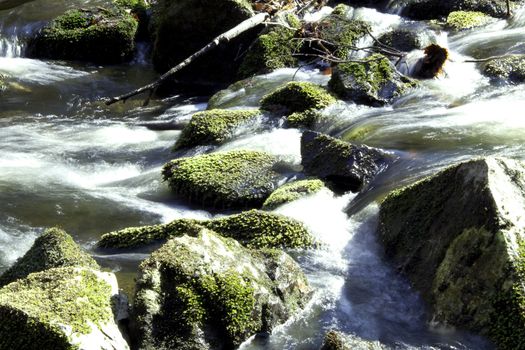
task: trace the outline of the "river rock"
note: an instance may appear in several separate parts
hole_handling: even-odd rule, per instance
[[[99,269],[98,265],[92,257],[81,249],[65,231],[57,228],[52,228],[45,231],[41,236],[37,238],[32,246],[26,254],[15,262],[5,273],[0,276],[0,287],[10,283],[16,280],[24,278],[31,273],[43,271],[52,268],[73,266]]]
[[[374,106],[380,106],[392,102],[394,98],[401,96],[409,88],[415,85],[411,79],[400,74],[386,57],[380,54],[375,54],[366,58],[364,62],[351,62],[338,64],[334,69],[328,85],[331,91],[337,94],[341,99],[352,101],[359,104],[364,104]]]
[[[153,254],[141,264],[134,304],[134,333],[140,349],[233,349],[249,337],[258,333],[268,333],[278,324],[283,322],[305,305],[310,296],[310,289],[306,279],[300,268],[286,253],[273,250],[252,251],[244,248],[234,240],[222,237],[204,228],[196,237],[185,236],[171,240]]]
[[[406,29],[395,29],[385,33],[381,35],[378,39],[381,43],[394,48],[401,51],[405,52],[409,52],[416,49],[422,49],[429,44],[429,40],[425,40],[417,31]],[[378,46],[378,44],[376,43],[373,45]]]
[[[116,278],[112,273],[107,273],[88,268],[70,267],[62,267],[31,274],[0,289],[0,350],[17,349],[37,350],[46,349],[129,349],[120,332],[116,322],[126,314],[118,314],[118,305],[128,306],[119,294]]]
[[[176,1],[166,0],[159,0],[153,4],[152,9],[151,30],[154,36],[154,45],[152,55],[153,62],[156,70],[163,73],[203,47],[219,35],[234,27],[254,14],[250,2],[246,0],[180,0]],[[238,56],[240,52],[245,52],[257,33],[257,28],[229,42],[223,44],[192,63],[189,67],[178,73],[178,77],[194,80],[215,81],[230,81],[234,79],[240,63]]]
[[[315,240],[303,224],[295,220],[282,215],[255,210],[251,210],[242,213],[210,220],[178,219],[166,224],[129,228],[104,234],[96,245],[101,248],[133,248],[185,235],[196,236],[204,228],[210,229],[226,237],[234,238],[243,245],[250,248],[308,248],[313,246]]]
[[[446,28],[455,31],[464,30],[479,27],[491,22],[492,18],[481,12],[475,11],[454,11],[449,14],[446,21]]]
[[[237,208],[256,207],[260,206],[276,187],[277,182],[282,178],[274,169],[278,159],[264,152],[240,150],[202,155],[191,157],[175,159],[164,165],[162,173],[164,179],[169,185],[175,194],[191,202],[218,208]]]
[[[387,348],[380,343],[376,341],[369,341],[353,336],[341,333],[342,332],[331,330],[326,333],[323,344],[319,350],[382,350]]]
[[[525,345],[523,336],[525,329],[525,244],[525,163],[503,158],[484,158],[454,165],[434,175],[392,193],[381,203],[379,232],[388,257],[400,271],[407,275],[415,287],[433,307],[433,321],[478,332],[491,338],[500,349],[522,349]]]
[[[525,55],[520,55],[518,56],[514,56],[502,58],[495,59],[490,61],[486,63],[483,69],[483,73],[494,81],[499,82],[503,81],[513,83],[521,83],[525,82]]]
[[[302,165],[306,174],[318,177],[332,184],[338,190],[357,192],[364,188],[369,182],[393,160],[393,156],[380,149],[370,147],[363,145],[356,145],[319,133],[311,131],[305,131],[302,135],[301,144]]]
[[[131,58],[135,48],[134,40],[138,25],[137,20],[120,7],[113,6],[105,8],[81,9],[70,10],[55,19],[28,42],[27,53],[30,58],[60,59],[86,61],[102,64],[120,63]]]
[[[261,109],[273,112],[281,112],[286,115],[287,115],[297,112],[303,112],[311,110],[315,110],[324,108],[336,102],[335,98],[322,87],[316,84],[305,82],[290,82],[266,95],[260,100]]]
[[[282,205],[312,194],[316,193],[324,188],[324,184],[321,180],[315,179],[309,179],[305,180],[301,180],[288,183],[280,187],[269,196],[263,204],[263,209],[268,210],[272,210]]]
[[[506,17],[507,11],[506,0],[478,0],[474,1],[470,0],[406,0],[407,4],[403,8],[401,14],[408,17],[419,20],[430,19],[436,19],[447,16],[454,11],[478,11],[493,17],[502,18]],[[513,7],[519,1],[511,1]]]
[[[213,109],[194,114],[191,119],[188,125],[185,126],[180,136],[175,143],[174,150],[202,145],[219,145],[231,139],[240,132],[241,128],[251,122],[254,122],[261,113],[259,110],[229,110]]]

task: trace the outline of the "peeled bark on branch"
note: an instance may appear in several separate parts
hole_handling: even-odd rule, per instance
[[[106,105],[110,105],[120,101],[125,101],[129,98],[147,91],[149,95],[144,104],[145,105],[149,104],[149,100],[157,88],[165,81],[177,72],[191,64],[194,60],[220,45],[228,42],[245,32],[268,20],[269,14],[267,13],[259,13],[242,22],[233,28],[218,36],[212,41],[205,46],[165,73],[157,80],[151,83],[122,95],[105,100]]]

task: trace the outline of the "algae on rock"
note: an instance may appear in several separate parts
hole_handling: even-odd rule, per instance
[[[185,158],[174,159],[165,165],[162,172],[164,180],[167,181],[174,193],[191,202],[222,208],[236,208],[257,207],[261,205],[267,197],[275,188],[277,183],[282,176],[273,169],[277,161],[275,157],[263,152],[238,150],[234,151],[208,154]]]
[[[234,348],[249,337],[260,332],[269,332],[276,325],[283,322],[304,305],[310,296],[310,288],[300,268],[287,254],[277,251],[252,251],[242,247],[234,240],[222,237],[204,228],[196,237],[185,236],[171,240],[153,254],[141,264],[134,305],[135,327],[134,334],[140,348],[176,348],[185,349]]]
[[[525,330],[525,277],[523,273],[525,229],[525,163],[503,158],[483,158],[451,166],[435,175],[393,192],[381,203],[379,232],[386,250],[386,254],[411,281],[433,308],[433,319],[438,322],[478,332],[491,338],[500,349],[516,349],[525,347],[522,335]]]
[[[203,228],[207,228],[227,237],[234,238],[246,247],[255,248],[308,248],[314,246],[314,239],[305,227],[299,222],[290,218],[277,214],[254,210],[210,220],[177,219],[167,224],[129,228],[104,234],[96,245],[102,248],[133,248],[185,235],[196,236]]]
[[[454,11],[449,14],[446,21],[446,27],[456,31],[469,29],[482,26],[490,22],[492,18],[481,12],[473,11]]]
[[[39,238],[38,236],[33,245],[25,255],[17,260],[5,273],[0,276],[0,287],[19,279],[24,278],[31,273],[43,271],[52,268],[72,266],[83,267],[87,267],[95,269],[99,268],[97,263],[73,241],[72,237],[62,230],[57,228],[47,229]]]
[[[182,148],[191,147],[210,144],[215,145],[219,145],[233,138],[237,130],[248,122],[255,120],[260,113],[260,110],[229,110],[213,109],[194,114],[191,119],[188,125],[184,127],[180,136],[175,143],[174,150]]]
[[[321,180],[315,179],[308,179],[288,183],[280,187],[271,194],[266,200],[263,204],[263,209],[268,210],[272,210],[284,204],[288,203],[317,192],[324,188],[324,184]]]
[[[44,349],[96,349],[109,346],[120,349],[128,349],[128,345],[122,336],[115,322],[113,307],[113,301],[118,295],[118,288],[115,276],[88,268],[70,267],[62,267],[31,274],[25,278],[12,283],[0,289],[0,350],[17,349],[37,350]]]

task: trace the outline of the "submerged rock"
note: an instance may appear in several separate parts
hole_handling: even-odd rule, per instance
[[[223,0],[219,1],[203,0],[180,0],[176,1],[160,0],[153,4],[152,24],[151,28],[154,38],[154,45],[152,55],[154,66],[157,71],[164,72],[182,61],[203,47],[215,38],[253,15],[251,4],[246,0]],[[230,81],[234,79],[240,63],[238,55],[246,50],[254,38],[258,30],[254,29],[219,47],[193,62],[189,67],[178,73],[178,77],[204,81]]]
[[[141,264],[134,305],[135,331],[139,348],[172,349],[232,349],[254,334],[270,332],[276,325],[283,322],[305,305],[310,296],[310,289],[306,279],[299,266],[285,253],[272,250],[254,251],[244,248],[234,240],[222,237],[204,228],[196,237],[185,236],[171,240],[153,254]]]
[[[44,28],[33,38],[29,39],[27,51],[29,57],[38,58],[76,60],[100,63],[119,63],[131,58],[135,48],[134,40],[138,24],[135,18],[119,7],[99,8],[88,10],[70,10],[55,19],[51,24]]]
[[[277,183],[282,176],[273,169],[277,161],[275,157],[263,152],[242,150],[222,153],[216,153],[184,158],[174,159],[165,165],[162,172],[164,180],[167,181],[174,193],[191,202],[219,208],[236,208],[259,207],[275,188]]]
[[[15,262],[5,273],[0,276],[0,286],[3,286],[16,280],[24,278],[31,273],[43,271],[52,268],[72,266],[93,268],[98,270],[98,265],[92,257],[81,249],[65,231],[57,228],[47,229],[39,238],[38,236],[33,245],[26,254]]]
[[[403,15],[411,18],[420,20],[425,19],[435,19],[448,16],[452,11],[474,11],[481,12],[490,16],[500,18],[506,17],[507,13],[506,0],[478,0],[474,1],[470,0],[409,0],[401,13]],[[511,0],[511,4],[518,2]]]
[[[483,73],[487,76],[491,78],[495,81],[506,81],[512,83],[521,83],[525,82],[525,55],[520,55],[516,56],[513,56],[495,59],[490,61],[484,66]]]
[[[238,130],[249,122],[255,120],[260,113],[260,110],[226,110],[214,109],[196,113],[193,115],[188,125],[182,131],[180,136],[175,143],[174,151],[181,148],[192,147],[199,145],[219,145],[233,138]]]
[[[393,156],[379,149],[373,148],[363,145],[356,145],[319,133],[311,131],[305,131],[302,136],[301,141],[301,146],[302,164],[304,168],[304,172],[309,175],[315,176],[332,184],[339,190],[357,192],[367,185],[375,176],[387,166],[389,162],[393,160]]]
[[[386,347],[382,346],[382,344],[376,341],[369,341],[353,336],[347,335],[337,331],[331,330],[326,333],[322,347],[318,350],[378,350],[387,349]]]
[[[353,101],[359,104],[365,104],[375,106],[380,106],[392,102],[393,99],[403,94],[406,90],[415,84],[412,80],[400,74],[385,56],[379,54],[375,54],[366,58],[364,63],[358,62],[350,62],[337,65],[334,69],[328,87],[342,99]]]
[[[270,111],[283,111],[287,115],[296,112],[304,112],[308,110],[319,109],[325,108],[336,101],[334,97],[329,94],[325,89],[318,85],[307,82],[290,82],[263,97],[260,102],[262,109]]]
[[[51,349],[128,349],[128,345],[122,336],[117,325],[118,317],[114,315],[114,307],[122,303],[119,295],[117,282],[114,275],[87,268],[62,267],[31,274],[25,278],[12,283],[0,289],[0,349],[26,349],[30,350]]]
[[[433,176],[391,193],[381,204],[379,230],[387,255],[399,270],[407,275],[415,286],[432,306],[434,321],[478,332],[491,338],[500,349],[519,349],[525,346],[523,335],[525,328],[525,247],[523,243],[525,238],[525,163],[501,158],[486,158],[454,165]]]
[[[454,11],[449,14],[446,21],[446,28],[457,31],[462,30],[483,26],[491,21],[491,17],[481,12],[473,11]]]
[[[245,246],[252,248],[307,248],[313,246],[314,240],[304,225],[297,221],[281,215],[256,210],[252,210],[238,214],[211,220],[177,219],[167,224],[129,228],[104,234],[97,245],[102,248],[132,248],[185,235],[196,236],[204,228],[210,229],[226,237],[230,237],[235,239]]]
[[[309,179],[307,180],[303,180],[291,182],[284,185],[280,187],[271,194],[266,200],[263,205],[263,209],[268,210],[272,210],[282,205],[296,200],[306,196],[317,192],[324,188],[324,184],[321,180],[315,179]]]

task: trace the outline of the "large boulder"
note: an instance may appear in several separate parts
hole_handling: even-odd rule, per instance
[[[373,148],[363,145],[356,145],[319,133],[311,131],[305,131],[302,136],[301,141],[301,146],[302,164],[304,168],[304,172],[309,175],[315,176],[332,184],[335,189],[339,190],[356,192],[361,190],[381,171],[393,160],[393,156],[379,149]]]
[[[191,202],[219,208],[236,208],[259,207],[275,188],[281,176],[273,169],[277,162],[276,158],[263,152],[255,151],[241,151],[215,153],[185,158],[174,159],[165,165],[162,172],[164,180],[167,181],[174,193]]]
[[[308,179],[306,180],[301,180],[288,183],[280,187],[269,196],[263,204],[263,209],[268,210],[272,210],[282,205],[296,200],[312,194],[316,193],[324,188],[324,184],[321,180],[315,179]]]
[[[483,68],[483,73],[494,81],[496,82],[500,82],[521,83],[525,82],[525,55],[518,55],[507,57],[494,59],[485,64]]]
[[[129,228],[104,234],[96,245],[101,248],[134,248],[185,235],[196,236],[204,228],[210,229],[226,237],[234,238],[246,247],[255,248],[308,248],[314,244],[314,239],[303,224],[297,221],[281,215],[255,210],[210,220],[177,219],[167,224]]]
[[[249,0],[180,0],[176,1],[160,0],[153,4],[152,25],[151,25],[154,38],[154,45],[152,55],[154,65],[156,70],[164,72],[182,61],[203,47],[215,38],[253,15],[252,7]],[[240,63],[238,58],[239,52],[245,52],[258,31],[254,30],[220,46],[192,63],[190,67],[178,73],[179,77],[195,80],[214,81],[230,81],[234,79]]]
[[[70,267],[62,267],[31,274],[25,278],[9,284],[0,290],[0,350],[19,349],[35,350],[48,349],[128,349],[128,345],[122,336],[117,325],[119,317],[118,306],[123,304],[127,306],[119,294],[116,278],[112,273],[107,273],[88,268]]]
[[[330,89],[342,99],[373,106],[380,106],[391,102],[397,97],[401,96],[409,88],[414,86],[414,82],[410,79],[400,74],[389,60],[388,58],[380,54],[375,54],[368,57],[363,62],[350,62],[338,64],[334,69],[328,85]]]
[[[231,139],[238,134],[242,127],[255,120],[261,114],[259,110],[229,110],[213,109],[194,114],[191,119],[188,125],[185,126],[180,136],[175,143],[174,150],[182,148],[194,147],[200,145],[219,145]]]
[[[36,58],[59,59],[86,61],[102,64],[119,63],[131,58],[135,48],[134,40],[138,25],[137,20],[123,9],[115,6],[106,8],[82,9],[70,10],[58,17],[47,26],[42,29],[37,35],[28,41],[27,56]]]
[[[452,11],[478,11],[493,17],[502,18],[506,17],[507,13],[506,0],[429,0],[405,0],[407,4],[403,8],[401,14],[408,17],[419,20],[426,19],[435,19],[448,16]],[[511,0],[512,7],[519,1]]]
[[[134,332],[139,348],[157,349],[232,349],[252,335],[269,332],[278,324],[283,322],[305,305],[310,296],[310,289],[306,279],[300,268],[286,253],[273,250],[254,251],[244,248],[234,240],[222,237],[204,228],[196,237],[185,236],[171,240],[153,254],[141,264],[134,304]]]
[[[471,161],[452,166],[433,176],[391,193],[381,204],[379,232],[388,257],[400,271],[407,275],[410,280],[432,307],[434,321],[478,332],[491,338],[500,349],[521,349],[525,347],[524,333],[525,329],[525,194],[525,163],[501,158],[485,158]]]
[[[65,231],[57,228],[47,229],[39,238],[38,236],[33,245],[26,254],[15,262],[5,273],[0,276],[0,287],[19,279],[24,278],[31,273],[43,271],[52,268],[74,266],[98,269],[98,265],[92,257],[81,249]]]

